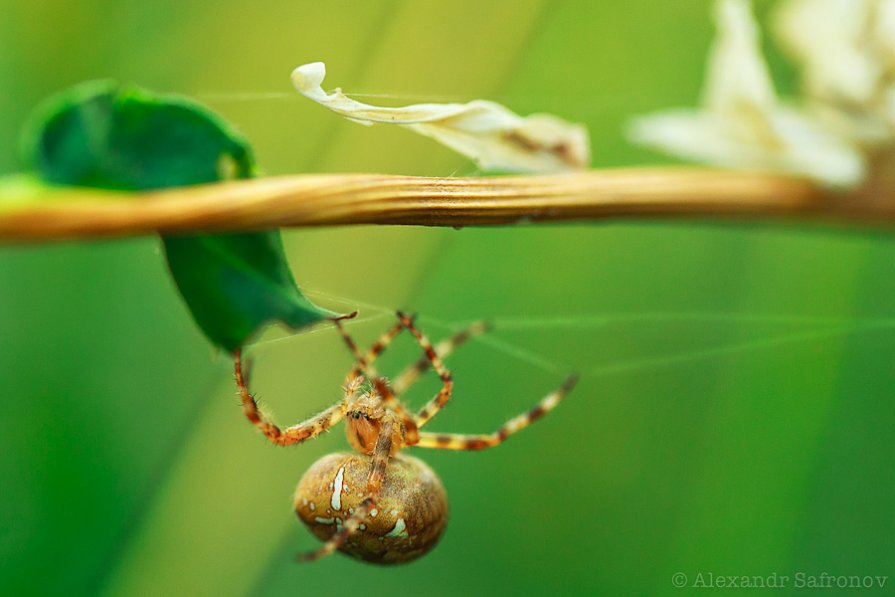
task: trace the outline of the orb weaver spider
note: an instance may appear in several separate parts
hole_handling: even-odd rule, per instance
[[[314,438],[345,418],[347,438],[355,452],[331,454],[314,463],[298,484],[294,499],[296,514],[324,544],[318,550],[298,556],[303,561],[317,560],[339,550],[354,557],[377,563],[399,563],[411,561],[429,551],[437,542],[447,523],[447,498],[439,477],[424,462],[398,453],[411,446],[453,450],[478,450],[494,447],[554,409],[578,381],[574,374],[527,412],[514,417],[490,434],[462,435],[420,431],[447,403],[453,392],[453,377],[441,361],[467,340],[490,329],[488,323],[475,323],[434,347],[406,313],[397,312],[398,323],[385,332],[364,355],[344,327],[343,321],[357,316],[357,312],[332,319],[356,361],[344,381],[344,398],[318,415],[282,430],[261,412],[248,386],[249,364],[244,365],[240,350],[235,353],[235,375],[246,417],[275,445],[294,445]],[[410,332],[425,354],[390,383],[379,375],[373,363],[403,329]],[[437,394],[416,413],[409,412],[398,398],[431,367],[443,382]]]

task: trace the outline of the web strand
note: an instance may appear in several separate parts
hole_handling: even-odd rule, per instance
[[[799,326],[808,328],[758,339],[738,342],[711,347],[679,351],[674,353],[605,363],[582,371],[582,378],[593,378],[616,374],[627,374],[662,368],[688,365],[717,358],[752,353],[788,345],[841,337],[876,331],[895,329],[895,317],[863,318],[850,318],[781,314],[706,312],[644,312],[598,315],[542,317],[497,317],[492,320],[497,331],[572,330],[592,332],[611,325],[680,323]],[[569,365],[549,358],[531,349],[491,334],[476,337],[472,340],[491,350],[552,375],[562,375],[574,369]],[[394,317],[395,309],[317,290],[306,290],[305,294],[315,299],[347,308],[360,308],[361,316],[347,323],[353,326]],[[424,312],[419,319],[425,325],[450,333],[469,325],[472,321],[450,321]],[[256,343],[255,347],[265,346],[295,339],[295,335]],[[301,336],[329,329],[325,324],[300,333]]]

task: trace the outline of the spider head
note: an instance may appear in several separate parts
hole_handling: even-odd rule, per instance
[[[346,429],[349,442],[354,449],[367,454],[372,453],[377,441],[382,423],[382,420],[386,413],[378,394],[373,390],[349,402],[346,408]]]
[[[363,419],[371,421],[381,419],[385,414],[385,409],[382,405],[381,398],[374,388],[371,391],[363,393],[358,397],[348,402],[346,409],[346,417],[351,421],[355,421]]]

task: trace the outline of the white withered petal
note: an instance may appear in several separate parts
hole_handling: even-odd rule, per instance
[[[293,84],[302,95],[353,121],[363,124],[384,123],[397,124],[429,137],[472,159],[484,170],[501,170],[519,172],[554,172],[588,167],[590,158],[588,133],[584,125],[569,123],[550,115],[540,114],[522,117],[494,102],[477,100],[464,104],[418,104],[401,107],[378,107],[358,102],[346,96],[338,89],[328,94],[321,88],[326,72],[322,61],[297,67],[292,74]]]

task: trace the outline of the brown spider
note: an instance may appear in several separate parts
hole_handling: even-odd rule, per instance
[[[446,524],[447,504],[443,486],[435,473],[421,461],[397,453],[410,446],[456,450],[479,450],[495,446],[551,411],[576,384],[575,374],[526,413],[513,417],[492,434],[468,435],[432,433],[419,431],[450,399],[453,387],[452,376],[441,361],[471,337],[487,331],[490,326],[479,321],[434,347],[415,326],[412,318],[398,311],[399,322],[383,334],[363,356],[341,322],[356,316],[357,312],[333,319],[356,362],[344,381],[344,398],[315,417],[283,430],[261,413],[250,390],[239,350],[235,356],[235,374],[247,419],[277,445],[293,445],[315,437],[345,418],[348,442],[357,453],[332,454],[321,459],[303,476],[295,495],[295,512],[324,543],[318,550],[300,556],[304,560],[316,560],[339,550],[359,558],[380,563],[408,562],[433,548]],[[390,383],[378,374],[372,363],[404,328],[410,332],[426,354]],[[440,391],[416,413],[409,412],[398,398],[432,366],[443,382]],[[371,380],[368,390],[360,392],[365,380]]]

